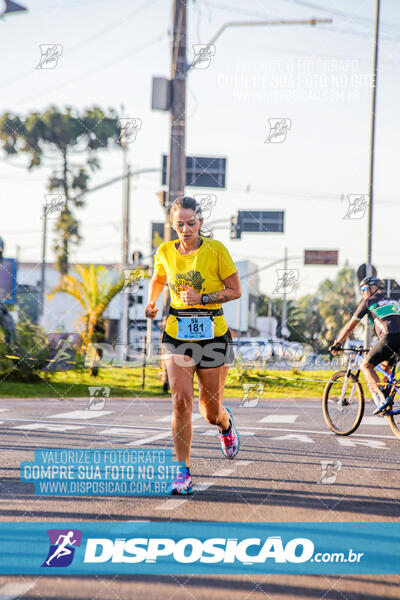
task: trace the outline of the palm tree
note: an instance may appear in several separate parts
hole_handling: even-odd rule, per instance
[[[52,299],[55,294],[59,292],[63,292],[69,294],[77,300],[83,309],[83,313],[78,320],[78,325],[81,329],[82,341],[82,351],[85,353],[90,343],[102,340],[96,339],[104,328],[104,324],[103,313],[114,297],[121,291],[124,286],[124,279],[122,276],[117,282],[112,283],[109,273],[106,267],[100,265],[96,266],[92,264],[91,266],[77,265],[74,267],[78,277],[71,275],[62,275],[58,285],[53,289],[49,295],[49,299]],[[97,370],[95,367],[92,371],[93,375],[97,374]]]

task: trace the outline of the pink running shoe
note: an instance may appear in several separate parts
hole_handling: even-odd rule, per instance
[[[188,495],[193,493],[192,484],[192,479],[189,470],[186,468],[182,468],[180,472],[173,482],[172,485],[172,495]]]
[[[225,434],[219,432],[218,435],[220,442],[221,451],[225,457],[229,459],[233,459],[238,453],[240,448],[240,438],[238,433],[235,427],[234,422],[233,416],[231,410],[227,408],[229,415],[231,427],[229,433]]]

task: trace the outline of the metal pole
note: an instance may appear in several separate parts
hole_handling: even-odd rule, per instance
[[[237,332],[238,346],[238,350],[240,349],[241,333],[241,298],[238,298],[237,303]]]
[[[373,225],[374,180],[374,166],[375,144],[375,132],[376,110],[377,88],[378,62],[379,38],[380,4],[380,0],[377,0],[376,7],[375,37],[374,48],[374,56],[373,71],[374,73],[372,91],[371,126],[370,151],[369,186],[368,222],[367,250],[366,275],[371,277],[372,273],[372,247]],[[367,323],[364,333],[364,348],[369,347],[371,338],[369,325]]]
[[[130,167],[127,161],[126,142],[123,145],[123,164],[124,170],[127,174],[124,187],[123,204],[122,231],[122,268],[127,269],[129,265],[129,236],[130,182]],[[129,342],[128,329],[129,331],[129,294],[125,292],[122,296],[122,305],[121,336],[122,348],[126,348]]]
[[[43,208],[43,215],[42,220],[43,218],[42,233],[42,253],[41,270],[40,293],[40,303],[39,312],[42,317],[44,310],[44,305],[45,283],[46,257],[46,250],[47,228],[47,213],[45,205]]]
[[[286,289],[286,285],[284,285],[283,288],[282,312],[281,317],[281,337],[286,338],[286,332],[287,326],[286,328],[287,314],[287,306]],[[285,247],[284,252],[284,267],[286,274],[287,272],[288,266],[287,247]]]

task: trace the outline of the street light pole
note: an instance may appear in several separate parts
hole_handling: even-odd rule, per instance
[[[44,306],[45,284],[46,258],[46,252],[47,230],[47,213],[46,206],[43,206],[43,213],[42,220],[43,218],[42,231],[42,246],[41,269],[40,292],[40,300],[39,313],[41,317],[44,312]]]
[[[380,0],[377,0],[376,7],[375,37],[374,48],[373,77],[372,96],[371,119],[370,157],[369,182],[368,224],[367,247],[366,276],[372,276],[372,246],[373,224],[374,183],[374,167],[375,145],[375,133],[376,111],[377,87],[378,63],[379,37],[380,5]],[[369,325],[367,324],[364,331],[364,347],[369,348],[371,338]]]

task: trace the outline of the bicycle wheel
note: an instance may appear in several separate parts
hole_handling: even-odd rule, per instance
[[[392,431],[395,435],[397,437],[400,439],[400,413],[396,413],[395,411],[400,410],[400,404],[395,402],[393,406],[390,410],[395,412],[395,414],[391,414],[387,416],[388,421]]]
[[[323,395],[323,412],[326,423],[331,430],[338,435],[346,436],[354,432],[358,427],[361,421],[364,410],[364,396],[362,386],[356,377],[352,373],[348,379],[346,371],[341,371],[336,373],[331,377],[326,386]]]

